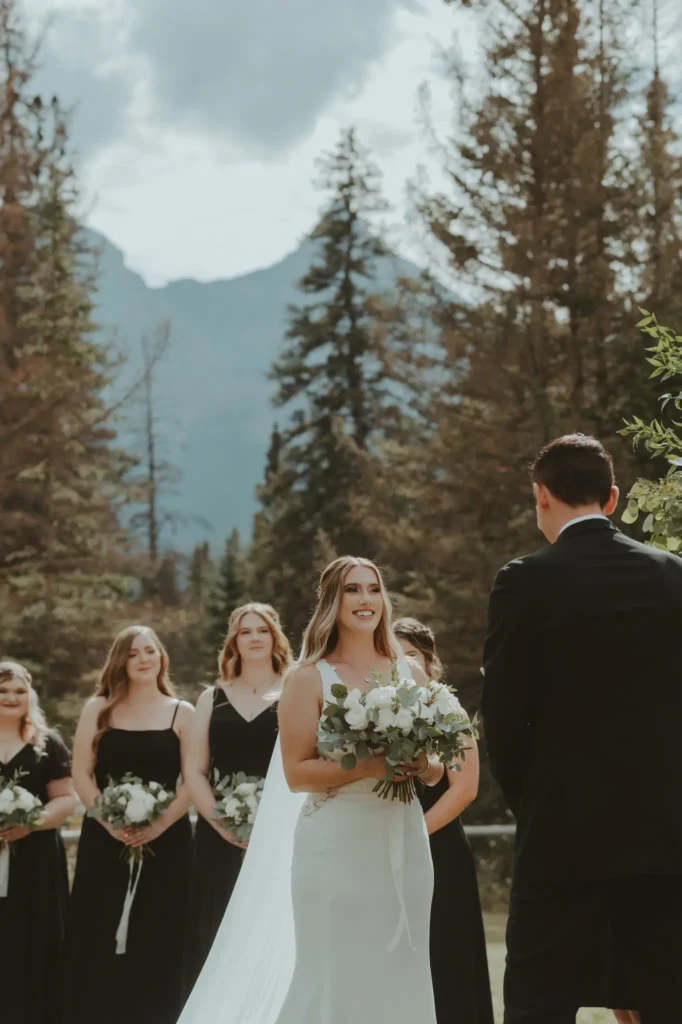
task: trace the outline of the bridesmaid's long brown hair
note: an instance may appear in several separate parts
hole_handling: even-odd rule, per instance
[[[143,633],[149,634],[160,653],[161,663],[157,684],[159,691],[168,696],[175,696],[169,673],[169,655],[154,630],[142,625],[132,625],[121,630],[113,642],[103,669],[95,696],[105,698],[106,703],[99,713],[97,720],[97,731],[93,741],[93,749],[95,754],[103,735],[109,729],[113,710],[127,697],[129,690],[129,680],[127,672],[127,664],[134,639]]]

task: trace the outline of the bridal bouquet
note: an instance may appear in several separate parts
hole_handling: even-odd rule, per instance
[[[0,779],[0,830],[6,830],[18,827],[26,827],[31,832],[41,824],[43,804],[39,798],[19,784],[19,779],[28,773],[19,770],[9,779]],[[0,841],[0,898],[7,897],[9,881],[10,861],[10,843]]]
[[[165,788],[158,782],[145,783],[138,777],[126,772],[120,781],[110,780],[88,815],[97,818],[117,831],[124,828],[141,829],[153,825],[169,807],[175,797],[175,792]],[[116,954],[126,953],[129,916],[137,889],[145,856],[154,852],[143,846],[126,848],[129,867],[129,879],[121,917],[116,934]]]
[[[412,777],[402,782],[393,781],[399,764],[416,760],[420,754],[435,755],[448,766],[460,771],[457,759],[464,758],[467,747],[466,735],[472,736],[472,723],[457,698],[447,685],[434,681],[418,685],[410,678],[401,678],[395,665],[390,684],[386,685],[373,673],[367,694],[358,689],[349,690],[340,683],[333,686],[331,691],[333,700],[324,706],[318,737],[319,749],[334,756],[342,754],[341,763],[345,770],[355,769],[358,760],[366,759],[375,754],[384,754],[387,776],[373,789],[384,798],[399,799],[408,804],[416,795],[415,781]]]
[[[215,812],[212,816],[238,840],[242,842],[249,841],[263,789],[265,780],[255,776],[248,776],[242,772],[236,772],[221,779],[216,769],[214,776],[214,786],[213,790],[216,801]]]

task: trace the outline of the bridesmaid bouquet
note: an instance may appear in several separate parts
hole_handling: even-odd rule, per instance
[[[141,829],[153,825],[169,807],[176,795],[174,791],[165,788],[158,782],[145,783],[138,777],[126,772],[120,781],[110,781],[87,814],[98,819],[117,831],[124,828]],[[126,953],[129,917],[138,886],[144,858],[154,852],[144,845],[139,847],[126,848],[123,852],[127,856],[129,867],[129,879],[121,917],[116,933],[116,954]]]
[[[217,769],[214,773],[214,783],[213,792],[216,800],[215,813],[211,816],[242,842],[249,841],[263,789],[265,780],[255,776],[248,776],[242,771],[220,778]]]
[[[18,769],[10,779],[0,780],[0,831],[24,826],[31,832],[41,824],[43,804],[39,798],[19,784],[19,779],[28,773]],[[6,898],[8,893],[10,866],[10,843],[0,841],[0,898]]]
[[[384,754],[387,776],[373,788],[383,798],[399,799],[409,804],[416,795],[415,779],[411,777],[403,782],[393,781],[399,764],[416,760],[420,754],[434,755],[451,768],[462,770],[457,759],[464,759],[468,747],[466,737],[473,734],[472,723],[451,689],[445,684],[435,681],[417,685],[411,678],[400,678],[398,668],[394,666],[390,684],[386,685],[373,672],[367,694],[358,689],[349,690],[342,683],[335,684],[331,691],[333,699],[323,709],[318,738],[319,750],[337,757],[340,753],[342,768],[353,771],[359,761],[376,754]]]

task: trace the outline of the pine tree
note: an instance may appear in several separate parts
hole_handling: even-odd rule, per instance
[[[595,432],[613,449],[623,483],[633,476],[633,457],[617,433],[626,412],[643,414],[652,395],[642,383],[640,351],[629,330],[632,282],[630,250],[639,217],[632,172],[621,154],[630,114],[624,101],[634,87],[627,44],[627,4],[616,0],[521,0],[512,7],[504,0],[489,0],[487,10],[485,94],[469,101],[467,92],[458,97],[461,124],[445,148],[449,186],[442,194],[421,196],[419,211],[449,261],[450,302],[434,301],[434,319],[445,354],[441,377],[427,390],[433,428],[402,448],[401,469],[393,474],[395,501],[410,511],[401,538],[388,547],[385,558],[404,567],[401,587],[406,610],[420,611],[436,627],[449,677],[473,711],[480,692],[479,664],[489,588],[496,571],[506,560],[539,546],[526,466],[538,449],[553,436],[572,430]],[[486,817],[503,809],[488,780],[475,812]],[[409,572],[408,544],[413,549],[414,569]]]
[[[223,556],[219,565],[216,583],[207,608],[206,647],[208,651],[208,664],[214,673],[217,655],[226,636],[229,618],[233,611],[242,604],[251,599],[247,575],[246,558],[240,540],[239,532],[235,529],[227,539]]]
[[[676,124],[672,98],[662,70],[660,56],[660,37],[662,32],[659,0],[651,0],[650,34],[652,57],[651,77],[644,96],[644,108],[637,120],[639,160],[634,162],[637,203],[643,214],[632,251],[639,254],[642,277],[639,291],[645,307],[665,312],[666,317],[675,320],[682,314],[682,140]]]
[[[3,260],[0,307],[4,367],[0,395],[0,448],[3,452],[0,509],[0,585],[5,612],[1,642],[4,652],[30,663],[45,694],[56,699],[84,678],[101,656],[99,641],[108,632],[107,617],[127,593],[128,581],[122,573],[126,539],[117,518],[125,493],[120,482],[131,462],[114,447],[115,433],[102,395],[114,372],[106,348],[95,340],[92,320],[94,259],[85,246],[76,216],[77,190],[67,151],[67,123],[56,99],[46,105],[31,92],[36,59],[23,33],[16,1],[0,0],[0,72],[3,82],[0,122],[0,254]]]
[[[191,556],[188,577],[188,598],[189,606],[202,616],[215,586],[215,570],[211,559],[209,542],[205,541],[194,548]]]
[[[373,557],[377,543],[365,525],[370,481],[377,472],[377,442],[395,420],[399,403],[391,389],[390,337],[384,328],[385,308],[380,281],[381,262],[389,256],[387,248],[372,222],[386,208],[379,190],[379,176],[352,130],[343,133],[336,150],[321,161],[320,187],[329,198],[312,236],[316,257],[298,286],[308,301],[291,309],[286,348],[272,370],[278,386],[277,404],[291,410],[285,431],[273,435],[265,483],[260,491],[261,511],[257,519],[254,543],[254,561],[259,585],[277,607],[296,643],[315,598],[317,540],[324,536],[330,550]]]

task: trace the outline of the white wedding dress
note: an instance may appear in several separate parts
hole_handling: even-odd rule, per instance
[[[369,1021],[396,1024],[436,1024],[429,958],[429,925],[434,876],[428,839],[419,800],[407,806],[373,794],[374,780],[363,780],[342,786],[326,794],[285,795],[279,745],[275,751],[244,867],[209,958],[178,1024],[364,1024]],[[329,662],[318,662],[325,704],[338,677]],[[400,662],[401,673],[411,674],[407,661]]]

